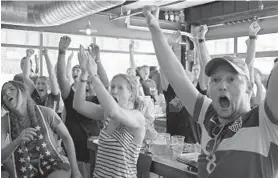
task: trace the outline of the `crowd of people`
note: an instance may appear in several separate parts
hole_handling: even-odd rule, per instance
[[[157,132],[154,127],[155,113],[155,106],[161,106],[166,113],[166,131],[172,135],[183,135],[186,143],[200,143],[202,150],[198,162],[198,177],[274,178],[278,177],[278,77],[277,58],[266,85],[261,80],[262,73],[253,66],[256,52],[256,41],[260,26],[257,22],[252,23],[249,29],[249,38],[247,42],[247,55],[245,60],[232,56],[224,56],[211,59],[206,46],[206,34],[209,28],[205,25],[192,26],[191,31],[195,54],[195,58],[190,70],[185,70],[175,53],[181,39],[181,32],[176,32],[167,39],[160,28],[158,20],[159,8],[155,6],[146,6],[143,11],[150,31],[159,67],[151,66],[137,66],[134,59],[134,43],[130,44],[130,66],[125,73],[116,74],[109,82],[105,69],[101,63],[100,50],[98,44],[92,44],[86,49],[80,44],[78,56],[79,65],[71,66],[72,53],[66,62],[66,54],[72,39],[67,36],[61,37],[58,45],[59,51],[56,64],[52,64],[49,58],[47,48],[41,51],[43,55],[49,76],[38,76],[38,69],[32,70],[32,58],[35,50],[28,49],[20,64],[23,73],[15,75],[14,80],[6,82],[3,86],[1,92],[1,100],[2,106],[6,111],[2,117],[1,130],[1,140],[10,140],[1,148],[1,159],[4,169],[9,172],[9,177],[17,177],[78,178],[137,177],[137,162],[140,151],[146,140],[154,140],[157,136]],[[91,156],[87,145],[87,139],[92,136],[99,136],[98,151]],[[37,66],[39,58],[35,57]],[[95,156],[94,160],[89,158]]]

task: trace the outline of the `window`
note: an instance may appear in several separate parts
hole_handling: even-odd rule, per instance
[[[123,51],[129,51],[129,47],[130,41],[129,39],[110,38],[106,37],[96,37],[96,44],[98,44],[100,48],[100,50],[106,50]]]
[[[259,35],[256,44],[256,50],[257,52],[262,51],[273,51],[278,50],[278,33],[271,33],[273,34],[269,34]],[[249,38],[246,36],[244,37],[239,37],[238,40],[238,52],[241,53],[246,53],[247,51],[246,40]]]
[[[136,64],[138,67],[141,66],[145,65],[150,66],[158,66],[158,62],[156,56],[157,55],[135,55],[134,57]]]
[[[234,52],[234,40],[233,38],[229,38],[227,39],[211,40],[207,41],[206,44],[207,47],[210,55],[228,54],[233,54]]]
[[[152,41],[140,40],[134,40],[134,50],[137,52],[142,52],[153,53],[155,52],[154,49]]]
[[[117,74],[122,73],[126,73],[126,71],[129,67],[129,54],[113,53],[101,53],[101,58],[102,64],[104,68],[106,71],[109,81]]]
[[[254,67],[258,69],[264,74],[270,74],[271,71],[274,66],[274,59],[276,58],[272,57],[266,57],[262,58],[256,58],[254,61]]]
[[[28,45],[33,45],[35,46],[39,45],[40,36],[39,32],[29,31],[16,30],[10,29],[1,29],[1,43],[11,44]]]
[[[12,80],[15,74],[22,73],[22,71],[20,67],[20,61],[25,55],[26,57],[26,52],[27,48],[23,48],[5,47],[1,47],[1,85],[7,81]],[[35,62],[34,55],[32,58],[33,70],[35,69]],[[37,49],[33,49],[35,50],[35,54],[38,54],[38,50]]]
[[[72,48],[79,48],[80,44],[84,46],[86,49],[92,42],[92,38],[91,36],[73,35],[66,35],[70,37],[71,37],[71,43],[69,47]],[[43,46],[56,47],[58,48],[59,44],[60,38],[66,34],[52,33],[43,33]]]

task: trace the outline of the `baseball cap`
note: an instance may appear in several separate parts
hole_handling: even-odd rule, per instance
[[[205,68],[205,74],[209,77],[210,77],[213,71],[218,67],[222,65],[228,65],[234,69],[237,73],[245,76],[250,80],[249,70],[247,65],[243,59],[237,58],[230,56],[222,56],[224,57],[220,57],[214,58],[208,62]]]

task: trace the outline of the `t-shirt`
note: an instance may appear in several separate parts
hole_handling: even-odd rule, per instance
[[[166,118],[167,116],[166,125],[166,132],[171,134],[172,135],[180,135],[185,136],[185,142],[190,143],[196,143],[192,129],[192,123],[197,128],[197,124],[192,122],[191,120],[191,116],[190,115],[181,102],[176,96],[176,95],[171,85],[168,85],[167,91],[164,91],[164,94],[166,102]]]
[[[51,93],[47,94],[47,96],[45,100],[41,100],[41,99],[36,89],[35,89],[31,95],[32,99],[34,100],[37,105],[45,106],[50,108],[54,110],[55,112],[60,114],[61,112],[62,114],[62,109],[61,105],[63,105],[63,102],[62,104],[60,93],[57,95],[55,95]]]
[[[76,111],[73,107],[74,93],[75,93],[72,88],[69,94],[69,95],[65,100],[64,98],[64,103],[66,110],[66,119],[65,124],[68,129],[70,134],[72,137],[75,147],[77,159],[79,161],[85,162],[89,162],[90,156],[89,151],[87,147],[87,139],[91,136],[99,136],[101,124],[101,121],[91,119],[84,116]],[[97,98],[98,97],[91,97],[86,101],[90,101],[94,103],[99,104]]]
[[[265,101],[258,107],[251,110],[223,129],[223,130],[219,136],[222,140],[216,150],[214,154],[210,155],[206,148],[208,143],[213,138],[212,131],[218,126],[218,116],[212,104],[211,99],[199,94],[197,99],[194,113],[198,113],[196,117],[197,118],[202,130],[201,144],[202,148],[202,152],[198,160],[198,177],[203,178],[278,178],[278,122],[275,123],[274,117],[266,102]]]

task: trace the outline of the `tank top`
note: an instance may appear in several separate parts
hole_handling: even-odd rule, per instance
[[[120,124],[114,131],[111,135],[110,135],[105,132],[105,128],[101,131],[100,135],[95,168],[94,175],[95,178],[108,178],[106,177],[115,178],[121,177],[126,178],[137,178],[137,161],[139,156],[141,145],[136,144],[133,140],[134,136],[130,134],[128,130],[124,126]]]

